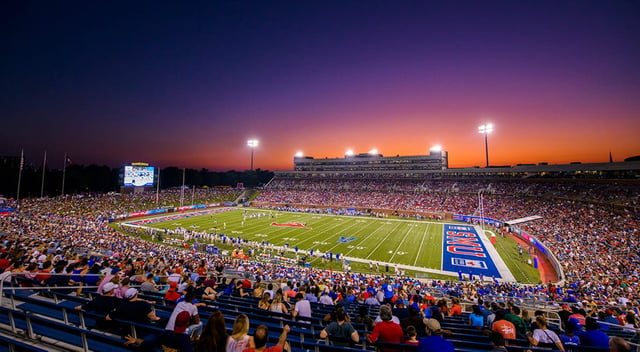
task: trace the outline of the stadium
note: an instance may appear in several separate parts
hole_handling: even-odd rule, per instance
[[[2,307],[0,337],[10,351],[90,351],[169,350],[209,350],[218,333],[233,333],[238,319],[250,319],[249,334],[254,335],[260,324],[268,327],[268,341],[289,346],[289,351],[415,351],[417,346],[398,341],[377,340],[378,332],[365,319],[381,319],[386,325],[387,303],[401,326],[437,321],[456,351],[488,351],[493,348],[492,321],[507,319],[518,331],[506,339],[508,351],[537,350],[527,332],[530,324],[544,320],[558,336],[566,336],[572,329],[586,337],[596,330],[622,346],[637,346],[640,287],[640,223],[640,161],[595,164],[521,165],[512,167],[448,169],[446,152],[438,151],[423,156],[385,157],[380,154],[359,154],[330,159],[295,156],[292,171],[277,171],[272,180],[260,188],[185,188],[159,189],[154,168],[142,163],[126,168],[121,193],[71,195],[6,201],[0,223],[2,235]],[[358,337],[352,342],[322,337],[337,309],[349,316]],[[164,330],[169,321],[177,327],[176,312],[196,301],[198,318],[178,333]],[[585,345],[573,351],[609,351],[609,346]],[[119,301],[109,311],[90,302]],[[480,327],[471,326],[472,316],[480,314]],[[422,326],[417,327],[419,337],[430,332]],[[212,331],[217,324],[227,331]]]

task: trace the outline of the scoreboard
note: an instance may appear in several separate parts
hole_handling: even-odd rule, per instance
[[[144,187],[153,186],[155,178],[155,167],[149,166],[129,165],[125,165],[124,170],[123,185],[126,187]]]

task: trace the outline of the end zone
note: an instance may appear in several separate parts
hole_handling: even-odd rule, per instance
[[[475,276],[493,277],[502,279],[504,281],[515,281],[514,277],[506,265],[482,230],[477,229],[470,225],[444,224],[443,231],[443,251],[442,270],[452,272],[461,272],[464,274],[472,274]]]

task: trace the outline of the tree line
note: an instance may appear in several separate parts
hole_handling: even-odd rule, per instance
[[[64,178],[65,179],[64,194],[70,194],[88,192],[119,192],[122,184],[122,168],[113,168],[106,166],[73,164],[66,167]],[[229,186],[234,187],[240,182],[246,187],[254,187],[263,185],[273,178],[273,172],[261,169],[241,171],[232,170],[223,172],[210,171],[204,168],[199,170],[186,168],[185,173],[185,185],[189,186],[202,187]],[[19,158],[0,160],[0,194],[8,198],[15,198],[17,194],[19,171]],[[20,190],[20,198],[40,197],[42,186],[42,167],[36,168],[30,165],[24,165],[22,172]],[[43,196],[60,196],[62,191],[63,170],[45,168]],[[164,189],[182,186],[183,178],[183,169],[176,167],[168,167],[160,170],[160,188]]]

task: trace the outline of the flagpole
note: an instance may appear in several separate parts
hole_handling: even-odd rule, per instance
[[[24,157],[23,148],[21,148],[20,161],[19,170],[19,174],[17,187],[16,198],[17,202],[19,203],[20,198],[21,178],[24,165]]]
[[[156,204],[160,203],[159,202],[159,198],[160,182],[160,168],[158,168],[157,186],[156,199]]]
[[[44,194],[44,187],[45,177],[46,161],[47,153],[45,149],[44,156],[43,164],[42,169],[43,167],[42,174],[41,189],[41,193],[40,197],[42,198]]]
[[[183,181],[181,189],[181,195],[180,206],[183,206],[184,200],[184,192],[185,180],[186,168],[183,168]]]
[[[62,186],[61,195],[64,196],[65,184],[66,169],[67,159],[67,155],[65,152],[64,156],[63,169]]]

